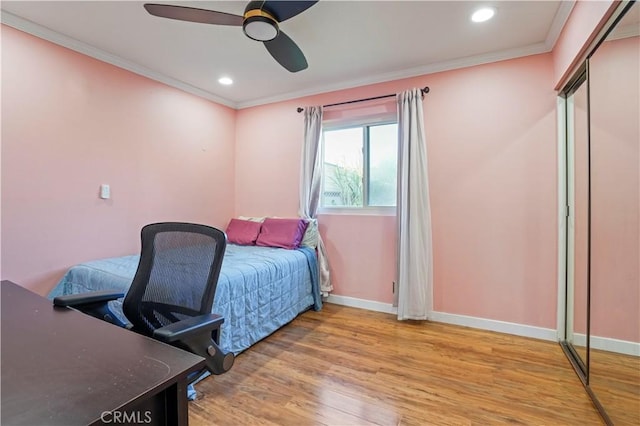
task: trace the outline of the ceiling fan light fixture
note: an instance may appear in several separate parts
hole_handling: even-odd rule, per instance
[[[262,10],[253,10],[247,12],[244,16],[243,29],[244,33],[250,38],[257,41],[269,41],[277,37],[279,31],[277,21],[270,15]]]

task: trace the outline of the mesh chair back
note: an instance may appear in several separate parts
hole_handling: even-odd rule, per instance
[[[133,325],[134,331],[151,337],[154,330],[183,319],[211,312],[213,300],[226,246],[226,236],[224,232],[208,226],[188,223],[158,223],[145,226],[141,233],[142,245],[139,265],[131,286],[124,299],[123,310],[127,318]]]

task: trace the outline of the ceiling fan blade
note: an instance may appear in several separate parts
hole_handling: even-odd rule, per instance
[[[242,26],[243,20],[242,16],[230,14],[222,12],[196,8],[162,4],[154,4],[148,3],[143,6],[151,15],[178,20],[192,22],[211,24],[235,26]]]
[[[266,0],[263,5],[262,8],[275,17],[278,22],[282,22],[295,16],[303,12],[318,2],[318,0],[312,1],[278,1],[276,0],[272,1]]]
[[[278,36],[272,40],[263,42],[265,46],[273,58],[281,65],[289,71],[293,73],[306,69],[309,66],[303,53],[293,40],[280,30]]]

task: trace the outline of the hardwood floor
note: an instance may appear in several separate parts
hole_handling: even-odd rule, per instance
[[[605,409],[612,422],[616,425],[640,425],[640,357],[620,354],[605,351],[590,349],[590,386]]]
[[[305,313],[283,328],[238,356],[232,371],[220,376],[212,376],[195,385],[200,396],[189,405],[191,425],[480,425],[509,424],[534,425],[602,425],[600,418],[558,344],[554,343],[438,323],[422,322],[399,322],[391,315],[329,304],[325,304],[322,311]]]

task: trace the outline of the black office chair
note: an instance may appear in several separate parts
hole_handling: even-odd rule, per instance
[[[157,223],[144,226],[141,232],[142,246],[138,269],[123,302],[123,311],[130,324],[122,322],[109,308],[108,302],[123,297],[124,293],[104,291],[55,297],[54,306],[74,308],[94,317],[131,329],[136,332],[187,350],[205,358],[208,370],[214,374],[223,374],[233,366],[234,354],[224,352],[219,346],[219,334],[224,318],[211,312],[218,279],[226,247],[226,236],[224,232],[209,226],[186,223]],[[191,383],[202,374],[204,370],[192,374],[188,379]]]

